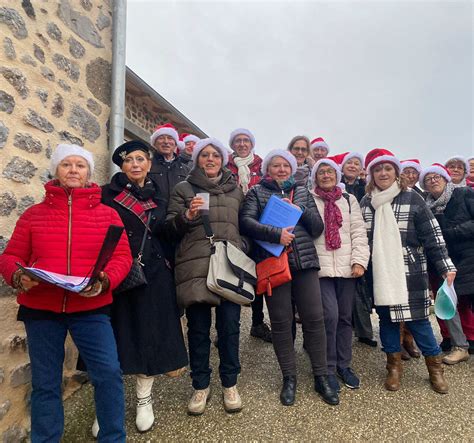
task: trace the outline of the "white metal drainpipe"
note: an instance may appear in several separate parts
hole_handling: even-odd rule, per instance
[[[115,148],[123,143],[124,135],[125,92],[126,64],[126,24],[127,0],[113,0],[113,19],[112,42],[112,67],[111,90],[111,104],[109,134],[109,170],[110,178],[119,168],[112,162],[112,156]]]

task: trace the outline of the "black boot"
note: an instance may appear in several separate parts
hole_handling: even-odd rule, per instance
[[[295,400],[297,380],[295,375],[288,376],[283,376],[283,384],[280,395],[280,400],[282,404],[286,406],[290,406],[294,404]]]
[[[315,390],[322,398],[325,402],[331,405],[339,405],[339,399],[337,391],[333,390],[330,386],[329,381],[327,375],[321,375],[319,376],[314,376],[315,386]]]

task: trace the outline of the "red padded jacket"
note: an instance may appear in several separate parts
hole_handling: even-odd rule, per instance
[[[31,266],[58,273],[85,277],[90,272],[96,260],[108,228],[111,224],[123,226],[121,219],[115,210],[101,203],[101,188],[95,184],[88,188],[76,188],[68,192],[53,180],[45,185],[46,194],[43,202],[32,206],[19,218],[11,238],[4,252],[0,257],[0,271],[8,284],[12,285],[12,277],[17,268],[16,261],[25,266]],[[110,287],[108,291],[95,297],[88,298],[46,283],[41,283],[26,292],[19,292],[17,299],[18,303],[30,308],[67,313],[92,310],[112,303],[112,291],[127,275],[131,267],[132,259],[127,238],[124,232],[111,259],[104,270],[109,277]]]

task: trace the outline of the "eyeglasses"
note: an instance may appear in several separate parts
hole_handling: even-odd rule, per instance
[[[308,148],[302,147],[292,147],[291,150],[292,151],[306,153],[308,152]]]
[[[317,171],[317,175],[322,177],[322,176],[326,175],[330,176],[334,176],[336,175],[336,171],[332,168],[331,169],[319,170]]]
[[[237,138],[232,142],[235,144],[251,144],[251,140],[248,138]]]
[[[437,175],[428,176],[430,177],[425,177],[424,182],[425,183],[432,183],[440,181],[441,177],[441,175],[435,174]]]

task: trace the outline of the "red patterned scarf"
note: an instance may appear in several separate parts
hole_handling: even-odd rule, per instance
[[[326,250],[335,250],[341,248],[341,239],[339,231],[343,221],[341,210],[336,204],[336,200],[340,199],[342,195],[342,191],[340,187],[336,186],[332,191],[325,191],[318,187],[315,188],[315,193],[324,200],[324,217]]]
[[[151,209],[156,208],[157,204],[151,199],[140,201],[129,191],[125,189],[113,199],[116,202],[133,213],[139,218],[145,226],[147,222],[147,216],[145,211]]]

